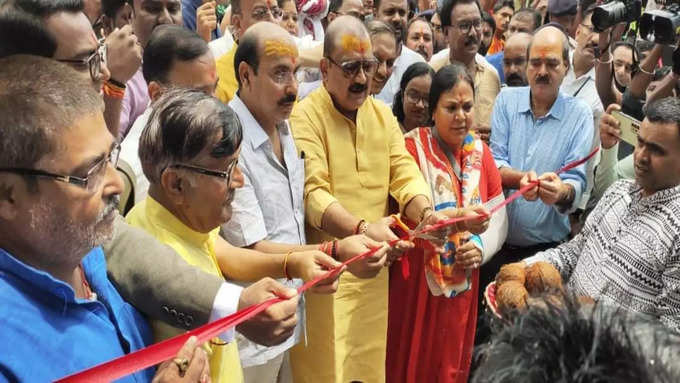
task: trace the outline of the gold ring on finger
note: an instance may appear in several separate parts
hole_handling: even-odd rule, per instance
[[[180,377],[183,377],[188,369],[189,364],[189,360],[186,358],[175,358],[171,361],[178,367]]]

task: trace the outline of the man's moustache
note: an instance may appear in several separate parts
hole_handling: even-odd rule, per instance
[[[296,96],[295,94],[292,94],[288,95],[278,101],[278,105],[290,104],[296,101]]]
[[[550,78],[547,76],[543,76],[541,77],[537,77],[536,82],[540,84],[549,84],[550,82]]]
[[[511,86],[526,86],[526,81],[519,75],[514,73],[509,75],[506,79],[506,84],[510,85]]]
[[[469,38],[465,40],[465,45],[467,46],[475,44],[475,45],[479,45],[479,40],[475,37],[469,37]]]
[[[350,92],[359,93],[365,91],[367,88],[368,87],[364,84],[354,84],[348,88]]]
[[[105,206],[100,212],[97,218],[96,222],[99,223],[103,221],[110,216],[110,214],[114,212],[118,207],[120,202],[120,195],[115,195],[110,197]]]

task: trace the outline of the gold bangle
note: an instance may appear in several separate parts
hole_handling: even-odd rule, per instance
[[[287,266],[289,256],[292,254],[292,251],[290,251],[285,255],[284,259],[283,266],[284,275],[286,279],[290,280],[292,279],[288,273]]]

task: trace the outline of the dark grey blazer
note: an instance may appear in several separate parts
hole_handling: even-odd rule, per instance
[[[188,329],[192,329],[208,322],[214,299],[220,286],[224,280],[190,265],[169,246],[163,244],[141,229],[130,227],[119,214],[115,221],[113,238],[103,248],[107,262],[108,276],[124,299],[150,318],[160,320],[172,326]]]

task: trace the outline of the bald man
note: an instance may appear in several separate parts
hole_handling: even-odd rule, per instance
[[[234,192],[232,219],[222,226],[222,234],[232,245],[251,248],[267,253],[282,253],[317,250],[320,245],[308,245],[305,238],[303,192],[305,178],[304,161],[300,159],[287,120],[291,112],[297,92],[297,85],[294,74],[298,62],[297,50],[293,39],[287,31],[274,23],[262,22],[251,27],[242,37],[235,53],[235,65],[238,75],[239,91],[229,103],[243,125],[244,139],[239,156],[239,168],[243,174],[244,186]],[[238,336],[239,351],[246,383],[270,383],[291,381],[288,350],[303,338],[304,322],[300,321],[293,336],[277,347],[263,347]],[[340,259],[369,250],[365,245],[381,246],[363,236],[351,236],[338,243],[335,256]],[[381,264],[374,261],[384,255],[383,251],[370,258],[352,265],[348,270],[358,275],[375,275],[382,269]],[[301,279],[283,280],[279,282],[298,289],[303,284]],[[298,318],[304,318],[304,300],[298,304]],[[331,286],[323,286],[315,292],[332,292]],[[356,249],[353,253],[347,252],[348,247]]]
[[[522,32],[517,32],[509,37],[506,42],[503,60],[503,70],[506,86],[513,87],[527,86],[528,83],[526,71],[527,67],[527,50],[532,38],[530,34]]]
[[[430,191],[413,159],[408,153],[397,121],[385,104],[368,96],[372,78],[377,66],[369,36],[363,24],[355,17],[343,16],[333,21],[327,29],[324,42],[324,57],[320,65],[324,84],[294,107],[290,120],[297,145],[305,164],[305,200],[308,240],[316,243],[362,232],[376,241],[388,241],[396,238],[389,228],[388,201],[390,195],[397,201],[403,215],[414,222],[432,223],[445,217],[440,213],[433,213],[429,195]],[[374,279],[359,279],[346,273],[342,277],[337,293],[333,296],[307,295],[307,345],[301,344],[292,349],[292,363],[295,382],[347,383],[352,381],[371,382],[384,382],[387,321],[387,270],[383,269]],[[400,243],[400,250],[413,245]]]
[[[495,275],[501,264],[515,261],[556,246],[567,239],[570,229],[568,216],[578,205],[586,185],[585,165],[581,165],[558,176],[553,172],[569,163],[585,157],[590,150],[593,137],[593,119],[590,107],[583,101],[558,91],[569,66],[569,48],[567,36],[556,27],[548,26],[537,30],[529,45],[529,65],[527,71],[529,87],[506,88],[498,95],[492,116],[491,148],[502,178],[503,187],[510,193],[538,179],[541,185],[529,189],[522,198],[516,200],[508,206],[509,229],[506,244],[491,262],[482,267],[481,283],[488,283]]]

